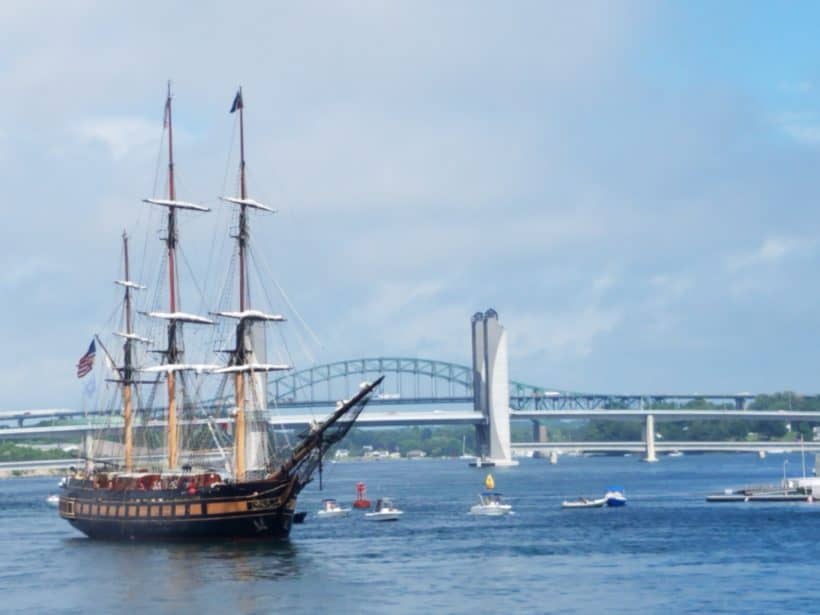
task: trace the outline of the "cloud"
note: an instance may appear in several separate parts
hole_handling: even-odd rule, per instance
[[[775,122],[779,129],[796,141],[803,144],[813,146],[820,144],[820,118],[815,113],[807,112],[787,112],[777,115]]]
[[[729,271],[737,272],[747,269],[774,266],[797,254],[804,253],[812,247],[815,242],[804,238],[788,237],[771,237],[764,240],[758,248],[747,252],[733,255],[727,259],[727,267]]]
[[[767,351],[759,321],[778,309],[778,303],[732,295],[730,283],[776,276],[782,289],[801,288],[808,306],[820,301],[806,280],[815,253],[807,231],[820,225],[813,203],[820,189],[815,171],[820,162],[814,114],[786,114],[759,103],[739,79],[713,83],[695,68],[682,86],[645,62],[660,55],[654,34],[681,23],[647,4],[517,2],[513,7],[481,2],[349,3],[331,4],[247,2],[239,12],[224,3],[164,4],[158,8],[87,1],[83,5],[23,3],[0,4],[4,27],[0,76],[11,95],[0,100],[0,144],[7,198],[0,244],[5,284],[33,284],[39,305],[5,306],[3,337],[25,347],[27,330],[41,330],[53,360],[70,374],[78,351],[109,312],[109,278],[119,274],[120,229],[131,233],[134,276],[152,285],[157,281],[162,215],[139,202],[153,190],[166,78],[173,77],[179,197],[214,206],[212,214],[180,218],[183,278],[190,261],[203,287],[216,289],[230,260],[230,215],[215,198],[236,176],[235,160],[227,161],[236,118],[226,113],[237,83],[244,86],[250,194],[281,212],[254,219],[253,240],[296,306],[336,360],[380,353],[469,360],[469,315],[495,306],[509,331],[517,379],[549,382],[557,388],[618,389],[642,383],[648,365],[663,366],[679,352],[681,367],[656,373],[662,386],[707,388],[718,372],[681,343],[683,329],[705,343],[697,352],[717,349],[731,368],[720,374],[750,374],[742,352],[745,342]],[[6,388],[10,404],[72,404],[73,389],[52,378],[31,400],[18,386]],[[777,368],[759,382],[776,382],[790,367]],[[182,302],[193,309],[197,295],[185,288]],[[48,263],[67,263],[64,271],[48,276]],[[803,331],[820,327],[810,316],[802,316]],[[32,355],[32,370],[43,372],[45,364]],[[224,32],[243,32],[223,46]],[[742,339],[718,344],[734,330]]]
[[[19,259],[6,265],[0,272],[0,287],[9,292],[24,285],[38,284],[47,277],[66,273],[70,269],[63,263],[52,262],[41,258],[30,260]]]
[[[80,122],[73,130],[74,134],[83,141],[98,142],[105,146],[112,159],[116,162],[120,161],[136,150],[150,145],[152,152],[156,152],[156,145],[160,131],[155,121],[148,121],[140,117],[102,117],[86,119]]]

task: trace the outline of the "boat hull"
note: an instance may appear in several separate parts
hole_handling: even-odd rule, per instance
[[[590,508],[600,508],[604,506],[608,501],[604,498],[594,500],[586,500],[564,501],[562,503],[562,508],[577,508],[581,509]]]
[[[511,513],[512,509],[511,505],[490,506],[478,505],[473,505],[470,510],[470,514],[486,516],[503,516]]]
[[[123,521],[88,519],[68,519],[72,526],[90,538],[103,540],[152,541],[190,541],[262,538],[279,539],[288,537],[293,521],[292,511],[224,519],[205,519],[197,521]]]
[[[338,509],[336,510],[323,510],[317,511],[316,516],[319,518],[332,518],[345,517],[349,515],[351,509]]]
[[[369,521],[396,521],[400,518],[404,511],[392,510],[394,511],[383,511],[377,512],[365,513],[365,519]]]
[[[66,494],[60,496],[59,514],[75,528],[90,538],[106,540],[181,541],[241,539],[274,539],[287,537],[294,522],[295,496],[285,483],[259,483],[254,485],[226,485],[201,493],[190,494],[173,491],[135,492],[118,492],[106,489],[82,488],[76,489],[68,488]]]

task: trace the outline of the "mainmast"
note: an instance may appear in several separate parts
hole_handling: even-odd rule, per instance
[[[178,438],[176,383],[176,373],[172,370],[167,373],[167,398],[168,402],[167,417],[167,462],[168,468],[176,468],[178,464]],[[166,244],[167,252],[169,292],[169,311],[174,314],[177,310],[176,267],[176,248],[177,244],[176,207],[169,207],[168,211]],[[169,80],[165,109],[165,120],[168,130],[168,200],[174,202],[176,198],[174,176],[173,141],[172,106],[171,85]],[[173,365],[178,363],[179,357],[179,351],[176,334],[177,320],[169,320],[167,330],[167,363]]]
[[[247,198],[244,146],[244,106],[241,86],[234,101],[233,110],[239,111],[240,135],[240,198],[239,225],[237,238],[239,253],[239,310],[241,314],[246,308],[247,291],[246,272],[246,253],[248,236],[247,219],[247,206],[244,202]],[[236,372],[235,381],[235,397],[236,405],[234,459],[234,471],[236,480],[244,480],[246,472],[246,431],[245,372]],[[245,342],[245,320],[240,320],[236,329],[236,363],[243,365],[247,363],[247,348]]]
[[[167,208],[167,234],[164,239],[167,252],[169,303],[169,313],[154,312],[149,315],[167,320],[167,347],[165,351],[165,365],[148,368],[144,371],[166,373],[167,395],[168,400],[166,438],[167,444],[167,453],[166,464],[169,469],[177,468],[179,460],[179,436],[177,404],[176,379],[177,372],[188,370],[200,370],[209,366],[180,365],[182,352],[178,338],[178,330],[183,322],[202,324],[214,324],[208,319],[179,311],[179,295],[176,251],[178,243],[177,216],[177,209],[182,209],[207,212],[208,208],[184,201],[177,201],[175,187],[175,172],[173,151],[172,98],[169,80],[165,107],[164,124],[168,131],[168,199],[145,199],[146,202]]]

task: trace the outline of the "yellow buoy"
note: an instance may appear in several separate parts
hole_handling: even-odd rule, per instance
[[[485,483],[485,487],[489,490],[494,489],[495,483],[494,485],[494,480],[491,474],[486,475]]]

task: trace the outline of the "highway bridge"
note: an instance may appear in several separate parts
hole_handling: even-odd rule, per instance
[[[471,425],[475,427],[480,448],[486,455],[502,462],[511,461],[510,421],[528,420],[536,424],[547,419],[608,420],[644,420],[644,449],[648,459],[654,460],[655,421],[735,419],[820,422],[820,413],[785,410],[748,410],[748,402],[756,397],[751,393],[672,393],[590,394],[532,385],[508,379],[506,333],[493,310],[472,316],[472,366],[421,358],[389,357],[354,359],[321,365],[271,378],[268,383],[270,424],[273,428],[304,429],[313,420],[321,420],[340,399],[350,398],[362,383],[384,374],[385,379],[358,422],[363,426],[380,427],[411,425]],[[73,436],[99,428],[97,417],[110,412],[67,408],[0,411],[0,439],[11,439]],[[212,398],[198,401],[192,410],[196,416],[210,416],[215,424],[231,424],[232,398]],[[165,408],[158,406],[141,412],[149,428],[163,428]],[[72,418],[77,424],[42,424],[49,421],[64,423]]]
[[[798,452],[802,450],[808,453],[820,453],[820,442],[807,442],[802,445],[798,442],[768,441],[753,442],[743,441],[659,441],[655,445],[656,453],[687,452],[754,452],[775,453]],[[577,441],[573,442],[518,442],[511,444],[516,455],[523,455],[538,451],[545,453],[554,451],[564,453],[568,452],[589,453],[645,453],[645,444],[641,441],[604,442],[596,441]]]

